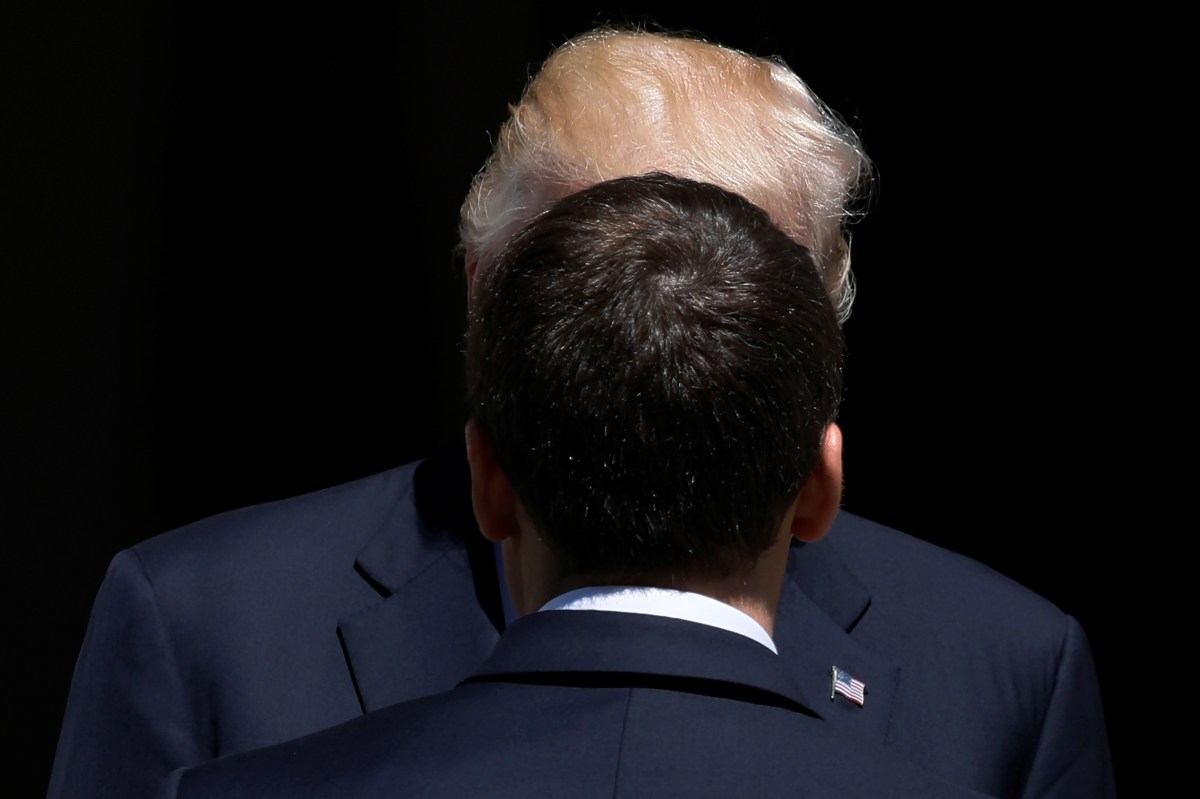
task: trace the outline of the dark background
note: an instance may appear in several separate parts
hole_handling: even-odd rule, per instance
[[[1118,653],[1122,596],[1110,580],[1125,558],[1109,542],[1131,528],[1135,504],[1125,474],[1138,438],[1125,388],[1131,364],[1116,346],[1135,324],[1111,324],[1126,294],[1095,276],[1117,256],[1103,246],[1117,224],[1106,201],[1093,141],[1122,76],[1103,48],[1082,49],[1074,34],[1028,18],[871,20],[859,9],[813,14],[791,3],[745,2],[723,12],[668,2],[566,12],[553,2],[510,2],[498,7],[340,3],[321,10],[298,2],[162,4],[117,0],[105,4],[37,5],[8,26],[4,128],[2,273],[5,518],[17,627],[9,639],[23,654],[9,660],[31,709],[19,725],[35,781],[47,776],[75,657],[104,568],[118,550],[156,533],[226,509],[312,490],[416,459],[461,435],[459,352],[464,286],[452,257],[459,204],[527,75],[555,44],[598,21],[639,21],[692,29],[744,50],[781,56],[861,132],[881,174],[875,208],[854,232],[859,298],[846,328],[850,354],[843,416],[847,509],[969,555],[1028,585],[1083,622],[1097,658],[1120,786],[1127,790],[1130,700],[1118,689],[1139,679]]]

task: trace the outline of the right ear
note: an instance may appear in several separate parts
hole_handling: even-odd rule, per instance
[[[840,508],[842,488],[842,437],[839,425],[831,422],[824,434],[819,457],[810,474],[801,487],[794,502],[790,526],[791,535],[802,541],[811,542],[818,540],[828,532]]]
[[[467,455],[471,477],[472,506],[477,523],[484,537],[493,542],[503,541],[518,532],[519,526],[515,494],[506,475],[496,460],[494,449],[489,433],[479,419],[472,417],[466,424],[465,432]]]

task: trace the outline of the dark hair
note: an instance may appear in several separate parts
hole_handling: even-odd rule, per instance
[[[843,341],[836,315],[807,249],[778,230],[765,212],[740,196],[710,184],[654,173],[605,181],[563,198],[524,227],[476,282],[467,332],[467,383],[471,408],[492,436],[497,460],[545,541],[561,559],[564,574],[619,576],[726,576],[735,566],[748,565],[772,543],[783,513],[818,458],[824,430],[835,419],[841,396]]]

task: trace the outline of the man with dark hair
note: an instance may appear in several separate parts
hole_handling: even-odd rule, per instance
[[[467,337],[468,384],[474,413],[467,434],[475,516],[485,537],[504,544],[509,589],[523,617],[506,630],[492,656],[460,688],[401,704],[300,740],[225,758],[174,775],[176,797],[556,796],[715,796],[947,797],[970,795],[876,749],[851,743],[820,718],[822,697],[806,697],[792,680],[770,637],[792,540],[815,541],[827,531],[839,509],[841,481],[840,434],[834,422],[841,394],[842,338],[835,311],[807,251],[776,228],[763,210],[717,186],[655,174],[603,182],[557,203],[520,232],[476,288]]]
[[[730,195],[700,184],[647,179],[612,183],[566,203],[512,246],[503,265],[483,274],[476,290],[467,349],[468,385],[478,431],[472,442],[490,434],[502,472],[567,575],[681,584],[693,578],[725,579],[735,567],[747,567],[778,541],[777,529],[806,475],[821,465],[822,445],[840,400],[842,336],[830,302],[803,248],[774,229],[766,216],[738,206]],[[825,497],[833,503],[815,531],[822,534],[836,511],[837,485]]]

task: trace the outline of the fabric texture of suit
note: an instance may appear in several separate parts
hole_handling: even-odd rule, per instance
[[[373,799],[380,797],[543,797],[547,799],[701,797],[878,797],[924,799],[981,796],[932,778],[903,759],[895,763],[880,750],[842,737],[801,702],[785,662],[760,644],[738,634],[692,622],[638,614],[586,610],[537,613],[514,622],[478,672],[453,691],[396,705],[303,739],[217,760],[171,777],[165,795],[173,799]]]
[[[313,494],[226,513],[153,538],[115,556],[98,594],[76,668],[50,783],[50,799],[155,796],[164,778],[180,766],[296,738],[396,703],[448,690],[479,667],[497,642],[503,619],[492,551],[471,520],[465,457],[459,450]],[[1093,659],[1080,624],[1047,601],[979,563],[844,512],[825,539],[793,547],[774,636],[804,706],[814,708],[839,735],[887,750],[956,783],[995,797],[1099,799],[1116,795]],[[830,696],[830,669],[834,664],[866,683],[864,706]]]

